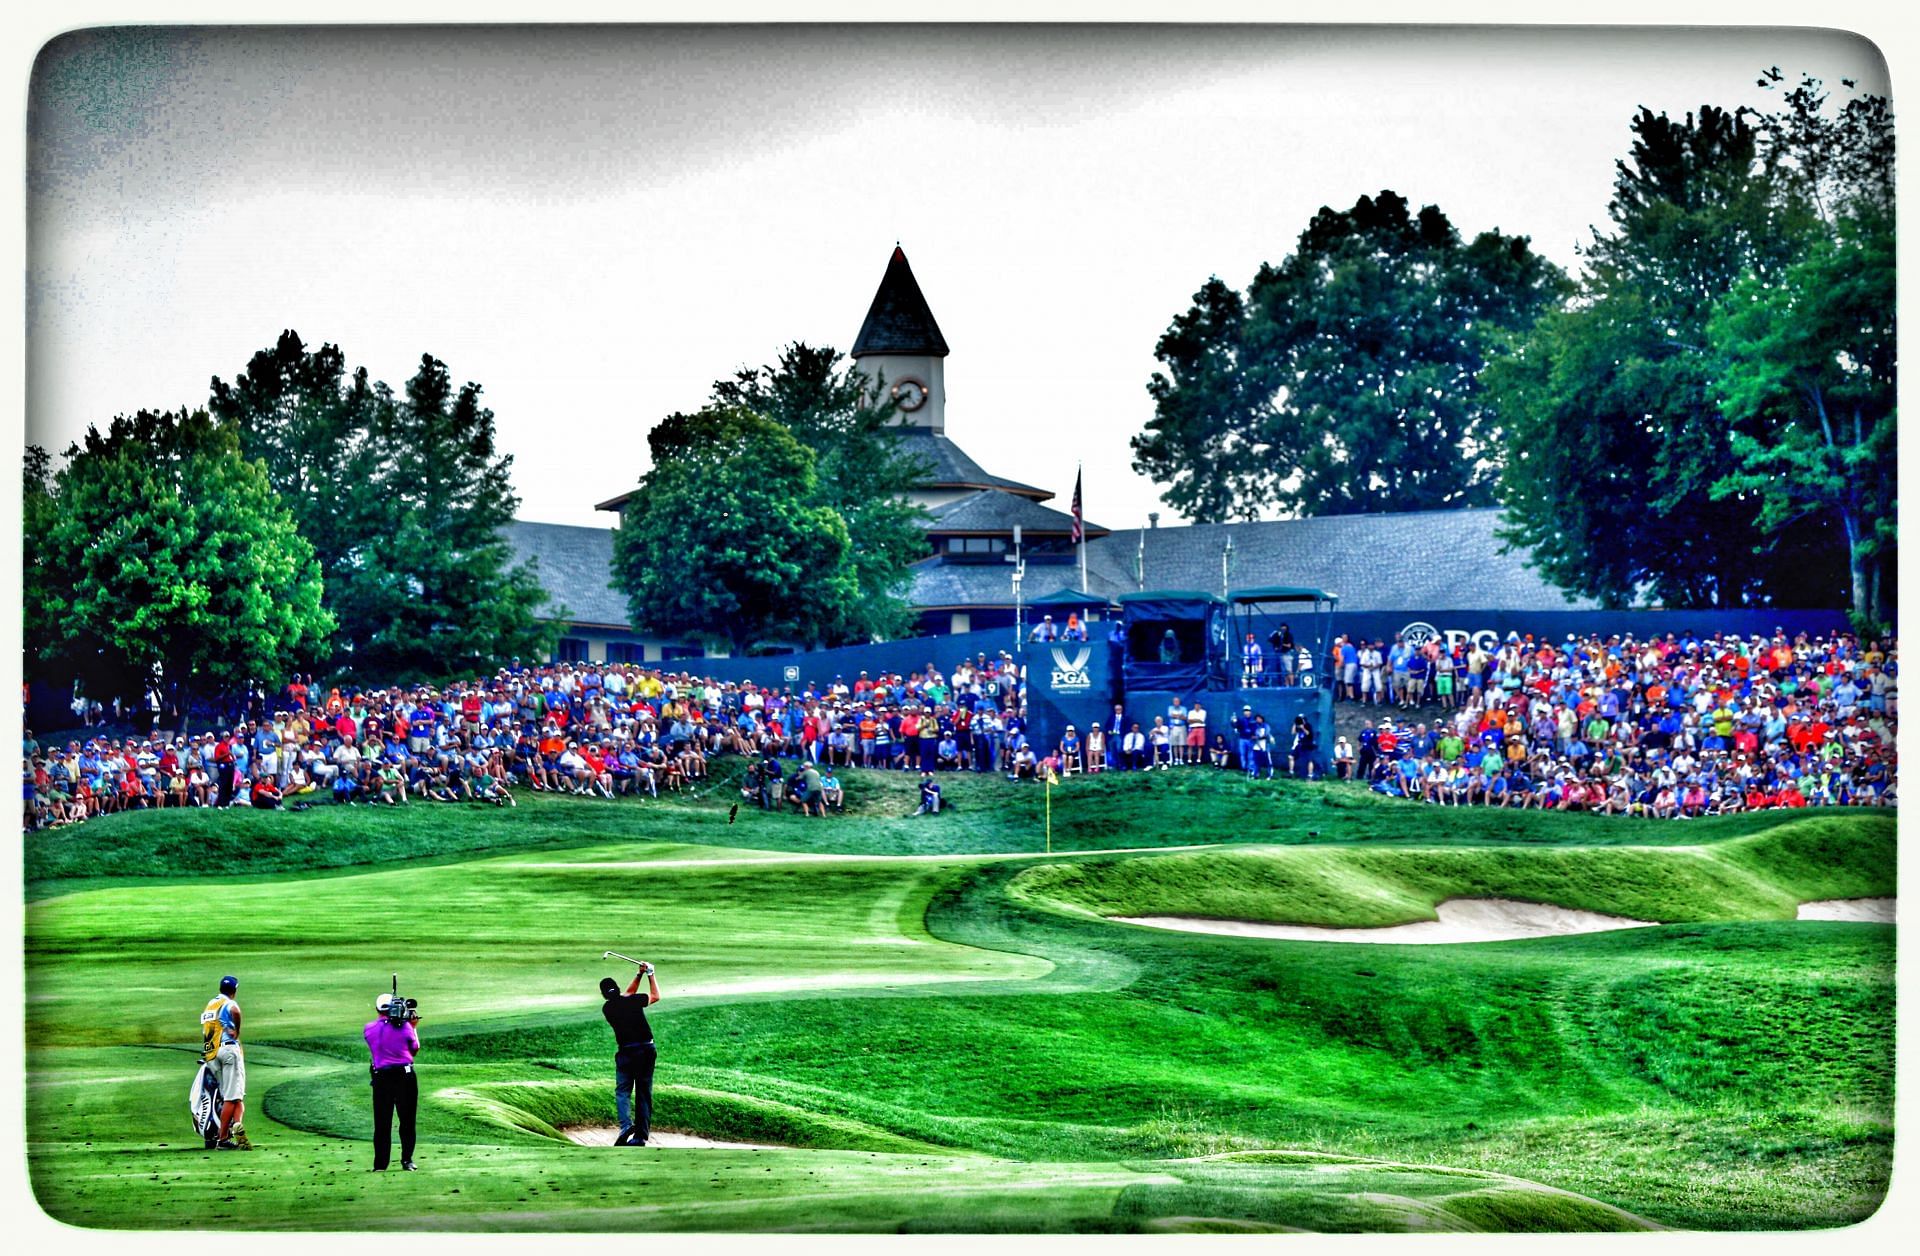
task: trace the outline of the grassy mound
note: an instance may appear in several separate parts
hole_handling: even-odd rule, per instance
[[[220,881],[459,862],[491,855],[665,841],[791,852],[898,855],[1037,853],[1044,848],[1042,789],[964,773],[942,783],[953,809],[937,817],[915,817],[915,774],[855,770],[846,775],[849,815],[820,820],[743,807],[731,823],[727,815],[738,794],[717,765],[716,780],[699,791],[649,801],[606,801],[521,793],[519,806],[509,811],[482,804],[410,804],[403,808],[318,804],[303,813],[197,809],[133,812],[25,836],[24,869],[29,899],[146,879]],[[1346,784],[1247,780],[1237,774],[1199,770],[1077,777],[1053,791],[1053,841],[1056,852],[1218,844],[1403,843],[1614,846],[1701,843],[1756,833],[1796,821],[1792,812],[1755,813],[1677,824],[1592,816],[1414,806]],[[1891,831],[1893,817],[1876,817]]]
[[[1146,859],[1089,859],[1030,868],[1011,884],[1015,895],[1106,916],[1173,915],[1346,927],[1380,926],[1434,919],[1434,905],[1451,898],[1509,898],[1655,921],[1793,920],[1798,903],[1817,899],[1880,896],[1894,893],[1895,833],[1887,816],[1817,816],[1708,846],[1488,848],[1313,846],[1213,850]]]
[[[654,1099],[662,1112],[671,1113],[670,1122],[657,1127],[723,1141],[760,1142],[788,1146],[905,1153],[926,1152],[950,1154],[947,1149],[897,1135],[864,1123],[768,1100],[683,1085],[657,1086]],[[551,1138],[563,1138],[565,1128],[609,1125],[609,1088],[604,1082],[556,1081],[548,1082],[483,1083],[469,1088],[446,1088],[438,1096],[487,1120]]]

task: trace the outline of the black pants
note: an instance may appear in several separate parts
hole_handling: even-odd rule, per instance
[[[631,1129],[633,1142],[644,1144],[650,1135],[652,1086],[658,1050],[653,1042],[643,1044],[621,1045],[616,1054],[616,1111],[623,1133]]]
[[[399,1117],[402,1162],[411,1161],[415,1143],[415,1120],[418,1102],[418,1075],[409,1068],[395,1066],[374,1071],[372,1077],[374,1120],[374,1169],[386,1169],[389,1163],[393,1117],[397,1108]]]

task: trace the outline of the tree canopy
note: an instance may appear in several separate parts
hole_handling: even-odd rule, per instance
[[[212,381],[212,410],[237,432],[246,455],[260,459],[315,548],[325,574],[327,603],[340,624],[330,648],[311,660],[332,671],[389,682],[434,679],[545,653],[556,635],[565,608],[550,608],[536,620],[546,596],[530,566],[515,566],[503,532],[519,503],[510,483],[511,457],[495,455],[493,413],[482,405],[478,383],[454,388],[446,364],[426,354],[400,397],[359,369],[348,375],[342,350],[329,343],[310,350],[294,331],[284,331],[274,346],[256,354],[233,382]]]
[[[632,622],[669,636],[726,640],[735,654],[760,644],[819,644],[830,626],[851,622],[861,590],[847,527],[835,509],[819,504],[815,456],[778,422],[740,406],[711,406],[692,414],[674,413],[648,434],[653,465],[625,505],[621,526],[614,534],[614,584],[627,594]]]
[[[1891,305],[1876,314],[1868,307],[1891,286],[1890,236],[1880,279],[1870,230],[1843,226],[1835,205],[1891,205],[1884,102],[1858,102],[1836,120],[1821,117],[1819,85],[1806,80],[1782,112],[1762,114],[1705,107],[1679,121],[1644,109],[1633,119],[1631,153],[1618,163],[1607,232],[1596,229],[1576,298],[1545,315],[1485,372],[1488,394],[1510,436],[1501,486],[1509,540],[1529,546],[1546,576],[1563,587],[1620,606],[1642,596],[1673,606],[1834,605],[1847,601],[1851,551],[1870,563],[1892,527],[1892,358],[1873,360],[1880,339],[1891,345]],[[1816,382],[1868,401],[1850,453],[1829,442],[1817,419]],[[1858,567],[1851,580],[1857,608],[1873,574]],[[1843,477],[1864,495],[1849,507]]]
[[[322,603],[322,579],[313,553],[259,465],[242,457],[237,436],[201,411],[117,416],[104,434],[93,426],[49,478],[45,457],[29,459],[33,539],[25,612],[28,639],[45,659],[109,652],[140,674],[156,669],[190,695],[273,679],[334,627]]]
[[[1759,502],[1758,526],[1772,536],[1836,520],[1846,545],[1852,612],[1861,626],[1890,624],[1897,535],[1896,289],[1891,117],[1883,98],[1856,96],[1830,116],[1822,84],[1809,76],[1787,93],[1784,109],[1761,119],[1767,157],[1784,199],[1798,198],[1817,220],[1800,255],[1773,279],[1749,273],[1717,303],[1707,331],[1716,371],[1714,393],[1732,425],[1730,442],[1736,467],[1713,486],[1716,497]],[[1776,68],[1762,83],[1782,81]]]
[[[1500,432],[1480,393],[1479,374],[1503,331],[1525,327],[1564,291],[1565,277],[1521,238],[1487,230],[1466,243],[1438,206],[1411,212],[1406,198],[1387,190],[1342,212],[1323,207],[1279,266],[1263,264],[1244,295],[1213,277],[1160,339],[1155,352],[1164,366],[1147,385],[1156,413],[1132,443],[1135,469],[1167,485],[1163,499],[1198,522],[1257,517],[1272,510],[1311,515],[1485,505],[1494,501]]]
[[[834,509],[855,541],[850,559],[859,594],[844,606],[844,620],[819,625],[821,639],[833,645],[900,636],[910,629],[915,614],[906,599],[909,565],[926,556],[925,513],[904,496],[926,471],[919,460],[904,452],[892,421],[898,412],[893,402],[879,400],[869,380],[835,349],[795,342],[782,350],[776,363],[740,372],[713,385],[713,405],[748,409],[778,423],[815,457],[815,490],[810,503]]]

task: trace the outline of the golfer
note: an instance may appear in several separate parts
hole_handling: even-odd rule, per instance
[[[421,1046],[417,1028],[420,1017],[412,1011],[397,1025],[389,1016],[393,995],[383,991],[376,999],[376,1018],[364,1027],[363,1034],[369,1048],[374,1120],[374,1171],[384,1171],[389,1167],[393,1118],[398,1111],[402,1169],[409,1172],[417,1169],[412,1157],[415,1141],[419,1083],[412,1063]]]
[[[623,994],[614,978],[603,978],[599,986],[604,999],[603,1013],[616,1038],[616,1110],[620,1131],[614,1146],[645,1146],[650,1132],[652,1083],[658,1051],[644,1009],[660,1000],[661,995],[652,964],[643,962]],[[643,975],[649,988],[645,994],[637,993]]]
[[[245,1088],[245,1068],[241,1042],[242,1012],[236,1000],[237,978],[229,975],[221,978],[216,996],[208,1002],[200,1018],[203,1041],[203,1059],[215,1075],[221,1098],[220,1121],[215,1147],[220,1150],[253,1150],[242,1125]]]

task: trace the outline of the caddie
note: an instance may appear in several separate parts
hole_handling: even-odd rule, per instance
[[[217,995],[209,1001],[201,1016],[203,1059],[215,1074],[222,1100],[216,1148],[220,1150],[253,1150],[242,1124],[245,1092],[245,1065],[241,1042],[242,1012],[234,996],[237,991],[237,978],[229,975],[221,978]]]

